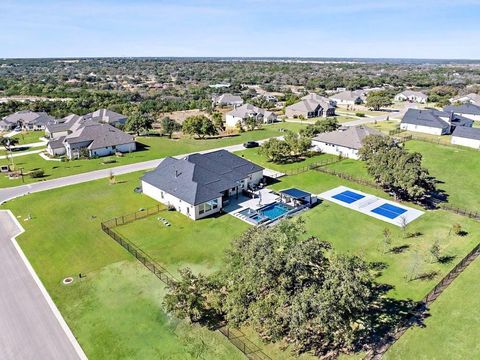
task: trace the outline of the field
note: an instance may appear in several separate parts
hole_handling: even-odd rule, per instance
[[[37,154],[22,156],[14,159],[16,166],[26,172],[35,169],[43,169],[46,175],[41,179],[32,179],[28,176],[24,177],[24,182],[29,183],[51,179],[96,170],[161,158],[167,156],[172,156],[238,144],[251,140],[259,140],[271,137],[283,135],[280,129],[298,130],[305,125],[293,123],[278,123],[266,126],[263,129],[239,134],[240,135],[224,138],[219,138],[199,140],[188,138],[175,139],[171,140],[165,137],[140,137],[136,140],[141,144],[138,148],[144,148],[136,152],[119,157],[79,160],[75,160],[67,162],[47,161],[43,159]],[[9,180],[4,174],[0,178],[0,187],[8,187],[22,185],[22,179],[13,180]],[[105,159],[113,159],[117,161],[113,163],[104,164]],[[0,165],[9,163],[7,159],[0,160]]]
[[[153,205],[154,201],[133,191],[138,183],[139,173],[119,177],[117,185],[109,185],[108,180],[100,180],[45,192],[37,193],[7,203],[1,206],[12,210],[27,231],[17,239],[20,245],[90,359],[150,359],[154,358],[183,359],[243,359],[239,352],[219,334],[185,324],[170,317],[162,311],[161,305],[164,289],[162,283],[123,249],[100,230],[100,221]],[[61,280],[68,276],[74,276],[76,280],[71,286],[61,286]],[[77,280],[79,272],[87,276],[81,281]],[[31,214],[32,220],[24,221]],[[62,199],[61,203],[51,199]]]
[[[478,279],[480,275],[480,259],[476,259],[450,286],[430,307],[430,316],[426,319],[424,328],[418,327],[411,328],[403,336],[386,354],[385,359],[390,360],[429,359],[478,359],[480,355],[480,344],[476,335],[480,330],[480,316],[478,310],[480,306],[480,283]]]
[[[27,132],[23,132],[18,134],[12,137],[19,140],[19,144],[18,145],[30,144],[31,143],[36,143],[40,141],[39,138],[45,135],[43,131],[29,131]]]
[[[444,190],[448,195],[448,203],[453,206],[464,208],[471,210],[477,210],[480,199],[480,184],[478,177],[480,166],[480,152],[476,150],[464,147],[457,147],[447,146],[418,141],[407,141],[406,146],[407,150],[420,152],[423,156],[423,164],[429,171],[435,177],[442,183],[438,184],[439,189]]]

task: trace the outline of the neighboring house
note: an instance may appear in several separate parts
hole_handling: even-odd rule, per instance
[[[311,93],[303,97],[302,97],[300,101],[296,103],[286,107],[285,111],[285,115],[290,118],[297,118],[301,116],[305,118],[335,116],[335,103],[331,100],[325,97],[320,96],[314,93]]]
[[[73,132],[76,128],[78,126],[83,122],[83,117],[73,114],[72,114],[63,118],[52,123],[46,125],[45,133],[46,137],[52,139],[56,139],[60,137],[64,137],[68,135]]]
[[[480,105],[476,105],[471,103],[464,103],[466,104],[458,105],[459,106],[453,105],[444,107],[444,111],[448,112],[452,112],[460,115],[475,121],[480,121]]]
[[[320,151],[324,153],[336,155],[353,159],[358,159],[359,157],[358,152],[361,147],[365,137],[371,135],[377,135],[384,136],[381,132],[362,125],[338,129],[340,130],[324,133],[318,135],[312,139],[312,145],[316,151]]]
[[[470,93],[466,95],[460,95],[450,99],[449,100],[452,104],[457,103],[471,103],[476,105],[480,105],[480,95],[475,93]]]
[[[263,168],[245,159],[235,155],[225,150],[221,150],[204,154],[193,154],[181,159],[166,157],[155,170],[147,173],[141,178],[143,193],[148,196],[166,205],[171,206],[181,213],[195,220],[217,213],[222,209],[230,196],[236,196],[244,190],[253,188],[263,180]]]
[[[435,135],[443,135],[450,134],[455,128],[460,126],[471,127],[473,123],[472,120],[454,113],[430,109],[421,110],[417,109],[408,109],[401,121],[400,128],[403,130],[418,132]]]
[[[50,123],[55,122],[55,119],[44,112],[20,111],[13,114],[7,116],[3,118],[0,124],[1,131],[9,131],[19,127],[23,130],[27,131],[31,131],[44,130],[49,122]]]
[[[365,93],[363,90],[357,90],[353,91],[344,91],[336,94],[329,97],[332,101],[334,101],[336,105],[357,105],[366,102],[366,98]]]
[[[451,143],[456,145],[460,145],[470,147],[476,149],[480,149],[480,128],[458,127],[453,131],[452,136]]]
[[[239,122],[243,125],[245,125],[245,121],[249,118],[253,118],[259,123],[267,124],[268,123],[272,123],[277,120],[277,116],[272,112],[255,106],[250,104],[245,104],[238,107],[231,111],[226,114],[226,127],[235,127]]]
[[[95,122],[108,124],[114,126],[121,125],[125,125],[127,121],[127,117],[123,115],[108,109],[100,109],[85,115],[82,117],[86,120],[90,120]]]
[[[242,105],[244,101],[243,100],[240,96],[229,94],[231,93],[226,93],[219,96],[213,97],[212,100],[215,105],[226,106],[234,106],[234,107]]]
[[[88,154],[88,157],[105,156],[117,153],[117,152],[124,153],[132,152],[136,150],[136,143],[134,137],[108,124],[89,123],[83,125],[73,132],[65,137],[62,142],[65,148],[65,153],[67,157],[71,159],[80,157],[83,150]],[[54,139],[49,142],[49,146],[53,153],[58,140]]]
[[[422,92],[409,90],[406,90],[396,95],[394,98],[395,101],[406,101],[418,103],[427,103],[428,97],[427,95]]]
[[[60,136],[60,137],[53,139],[52,139],[48,141],[46,149],[47,153],[54,157],[55,156],[60,156],[65,155],[66,151],[65,146],[63,142],[65,138],[65,136]]]

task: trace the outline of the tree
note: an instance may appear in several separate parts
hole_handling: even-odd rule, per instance
[[[138,137],[141,131],[146,131],[151,130],[154,122],[151,116],[142,113],[136,110],[132,115],[130,115],[126,124],[125,129],[127,131],[135,132]]]
[[[162,118],[161,123],[161,125],[162,133],[166,135],[171,139],[174,132],[177,131],[181,130],[182,126],[174,120],[167,116],[167,117]]]
[[[303,155],[310,150],[311,146],[311,139],[305,135],[296,133],[292,131],[286,131],[284,137],[284,141],[288,146],[291,155],[298,157]]]
[[[208,136],[212,136],[218,134],[216,127],[210,119],[203,115],[195,115],[189,117],[185,119],[182,126],[182,130],[185,134],[194,135],[202,139]]]
[[[432,263],[434,259],[435,260],[438,261],[440,257],[440,251],[441,251],[439,242],[440,241],[436,240],[435,241],[431,246],[429,250],[430,253],[432,258],[431,261]]]
[[[431,192],[436,191],[436,184],[434,179],[429,175],[428,170],[422,167],[422,155],[419,153],[410,153],[399,145],[391,138],[376,135],[372,135],[365,138],[359,153],[361,159],[365,161],[368,173],[374,178],[374,180],[386,190],[393,193],[398,198],[418,201],[422,200]]]
[[[224,126],[223,117],[221,113],[219,112],[214,112],[212,115],[212,121],[217,130],[222,131],[224,130]]]
[[[383,253],[386,254],[391,244],[391,231],[387,228],[386,227],[383,231]]]
[[[282,163],[286,162],[289,157],[290,153],[290,148],[286,142],[275,138],[271,138],[262,144],[259,150],[259,154],[264,156],[270,161],[277,163]]]
[[[5,148],[9,153],[12,166],[13,168],[14,166],[14,158],[12,155],[12,151],[15,145],[16,145],[20,142],[19,141],[17,138],[9,137],[0,137],[0,145],[4,146]]]
[[[225,256],[225,267],[216,274],[207,277],[195,276],[188,272],[182,274],[182,280],[171,286],[165,301],[168,309],[178,317],[196,321],[212,312],[233,326],[251,325],[265,341],[273,342],[281,340],[291,344],[296,354],[311,351],[318,356],[332,355],[351,351],[372,333],[371,312],[378,306],[379,296],[368,264],[357,256],[339,255],[332,251],[331,244],[315,237],[307,236],[304,222],[300,217],[290,220],[284,220],[274,227],[263,227],[251,228],[234,241]]]
[[[315,124],[309,125],[305,128],[300,131],[301,134],[308,137],[312,138],[318,134],[320,133],[329,132],[337,130],[340,126],[336,118],[337,117],[329,117],[329,118],[318,120]]]
[[[387,107],[393,104],[391,95],[388,92],[384,91],[372,91],[367,94],[367,99],[366,106],[376,111],[378,111],[383,107]]]

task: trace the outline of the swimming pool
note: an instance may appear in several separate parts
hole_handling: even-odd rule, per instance
[[[260,214],[269,219],[270,220],[274,220],[279,218],[286,214],[288,212],[294,208],[282,203],[277,202],[272,204],[271,204],[257,210],[259,214]]]
[[[331,197],[337,200],[341,201],[345,203],[350,204],[359,200],[365,197],[364,195],[356,193],[352,191],[348,190],[347,190],[332,196]]]
[[[403,214],[407,212],[407,210],[387,203],[384,204],[371,210],[374,213],[388,218],[389,219],[394,219]]]

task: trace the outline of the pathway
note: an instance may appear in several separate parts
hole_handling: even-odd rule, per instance
[[[11,157],[15,157],[14,158],[28,155],[41,153],[42,151],[43,153],[44,149],[40,149],[38,150],[24,151],[16,153],[14,152],[10,155],[2,155],[1,154],[0,159],[7,159]]]
[[[9,211],[0,211],[0,340],[1,358],[7,360],[74,360],[87,359],[81,348],[20,248],[14,238],[24,231]]]

